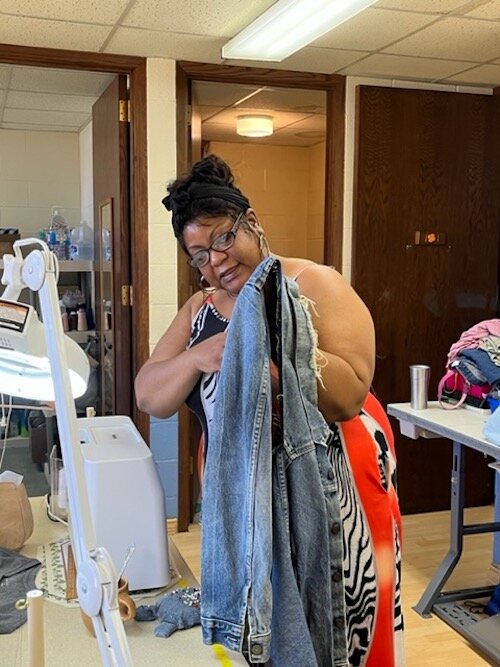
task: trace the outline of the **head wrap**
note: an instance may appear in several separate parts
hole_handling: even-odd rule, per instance
[[[250,207],[250,202],[244,195],[235,188],[224,185],[220,185],[209,183],[199,183],[195,182],[190,185],[189,189],[181,192],[177,192],[174,197],[169,194],[161,201],[167,210],[172,211],[174,218],[181,209],[185,208],[192,201],[210,198],[217,198],[234,204],[244,210]]]

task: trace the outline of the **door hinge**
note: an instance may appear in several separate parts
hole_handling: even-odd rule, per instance
[[[186,117],[187,125],[191,125],[192,121],[192,107],[191,105],[187,105],[186,110]]]
[[[130,100],[119,100],[119,121],[124,122],[130,122]]]
[[[132,285],[121,285],[121,300],[122,306],[133,306],[133,290]]]

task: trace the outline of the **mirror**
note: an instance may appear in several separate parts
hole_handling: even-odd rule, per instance
[[[97,242],[96,265],[96,285],[97,333],[99,345],[100,385],[100,402],[98,414],[103,415],[110,415],[115,413],[113,384],[114,370],[115,366],[113,332],[113,293],[112,246],[113,208],[112,198],[108,198],[99,204],[99,218],[95,236]]]

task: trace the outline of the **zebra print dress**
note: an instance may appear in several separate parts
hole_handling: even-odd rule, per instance
[[[403,636],[403,621],[400,596],[401,560],[401,520],[395,485],[395,460],[394,443],[391,428],[385,412],[374,396],[370,393],[359,416],[349,421],[331,425],[333,436],[328,450],[329,459],[338,479],[343,527],[344,571],[347,639],[350,667],[404,667]],[[203,429],[202,447],[209,443],[218,373],[203,373],[186,402],[199,418]],[[209,295],[193,320],[188,348],[224,330],[230,321],[218,312]],[[202,479],[202,464],[199,472]]]

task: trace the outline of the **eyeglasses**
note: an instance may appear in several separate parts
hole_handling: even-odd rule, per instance
[[[207,265],[210,261],[210,251],[213,250],[220,252],[226,251],[233,246],[238,228],[244,220],[242,211],[238,216],[234,224],[230,230],[217,236],[209,247],[198,251],[187,260],[189,265],[194,268],[201,268]]]

